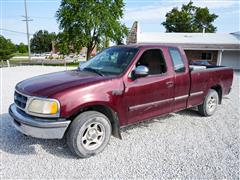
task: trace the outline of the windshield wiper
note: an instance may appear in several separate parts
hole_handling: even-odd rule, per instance
[[[90,71],[95,73],[101,76],[105,76],[100,72],[100,70],[89,67],[86,67],[82,70]]]

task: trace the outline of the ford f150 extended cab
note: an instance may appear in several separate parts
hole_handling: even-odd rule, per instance
[[[66,135],[68,145],[72,152],[81,157],[88,157],[96,154],[102,151],[109,141],[111,134],[116,137],[121,138],[120,127],[139,122],[147,119],[193,107],[197,107],[200,114],[204,116],[208,116],[213,115],[217,107],[222,101],[222,97],[230,92],[233,78],[233,71],[231,68],[215,66],[189,66],[188,61],[184,52],[181,48],[154,44],[136,44],[112,47],[103,51],[85,63],[75,70],[66,71],[48,74],[35,77],[22,81],[16,85],[14,97],[14,103],[9,108],[9,112],[13,119],[13,123],[16,129],[26,135],[39,138],[52,139],[61,139]]]

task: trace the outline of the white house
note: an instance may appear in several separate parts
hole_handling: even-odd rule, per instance
[[[139,26],[138,22],[134,22],[127,39],[127,44],[138,43],[158,43],[163,44],[174,45],[182,47],[185,51],[189,61],[205,60],[212,64],[218,65],[228,66],[240,71],[240,32],[232,33],[229,34],[225,33],[174,33],[152,32],[141,32]]]

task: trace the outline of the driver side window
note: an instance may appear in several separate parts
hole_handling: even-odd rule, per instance
[[[146,50],[142,55],[136,65],[137,66],[143,65],[144,66],[148,67],[149,71],[149,75],[153,75],[162,74],[166,72],[167,70],[165,60],[163,56],[162,51],[159,49],[153,49],[149,50]]]

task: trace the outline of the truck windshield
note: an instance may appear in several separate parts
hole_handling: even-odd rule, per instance
[[[124,72],[124,71],[127,67],[133,58],[136,54],[138,50],[137,48],[123,47],[113,47],[105,50],[98,54],[90,60],[80,66],[80,70],[85,71],[89,71],[94,72],[100,75],[106,76],[111,75],[119,75]]]

